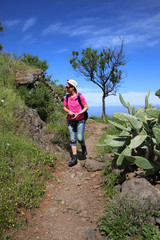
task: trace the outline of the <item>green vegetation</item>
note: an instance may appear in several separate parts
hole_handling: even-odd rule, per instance
[[[102,115],[103,119],[105,119],[105,98],[109,96],[114,94],[115,95],[117,90],[120,85],[122,77],[122,71],[118,69],[120,68],[118,67],[125,65],[127,61],[124,51],[124,43],[122,40],[121,46],[118,47],[113,49],[105,47],[99,53],[97,50],[90,48],[83,49],[80,53],[77,51],[72,51],[72,58],[70,61],[70,63],[74,69],[89,81],[90,81],[97,85],[102,91],[102,110],[103,108]]]
[[[2,25],[0,20],[0,32],[3,32],[4,31],[4,27]],[[0,52],[3,48],[3,47],[0,42]]]
[[[1,185],[0,192],[0,201],[1,205],[0,210],[0,232],[6,231],[9,228],[14,227],[18,227],[21,222],[19,222],[19,218],[21,214],[24,215],[23,208],[34,208],[38,206],[40,198],[44,195],[45,184],[44,180],[50,178],[53,174],[54,164],[56,159],[56,155],[47,154],[40,149],[30,141],[26,138],[17,136],[12,132],[7,132],[7,128],[0,136],[0,141],[1,145],[0,152],[0,181]]]
[[[18,59],[20,60],[18,61],[23,62],[32,67],[35,67],[44,71],[45,74],[47,69],[48,69],[49,65],[47,64],[47,60],[45,60],[41,61],[37,55],[36,56],[29,54],[23,53],[23,56]]]
[[[132,108],[132,111],[129,103],[126,104],[124,100],[120,94],[120,99],[123,105],[128,108],[129,114],[123,113],[114,113],[114,117],[123,123],[123,125],[109,120],[109,122],[121,131],[120,136],[115,136],[109,139],[105,140],[105,144],[113,148],[114,153],[117,158],[117,166],[129,166],[134,164],[141,168],[145,170],[145,175],[152,175],[157,172],[160,168],[160,110],[158,109],[152,108],[148,102],[149,91],[145,98],[145,108],[141,107],[135,112],[135,108]]]
[[[30,90],[25,87],[17,88],[14,84],[17,71],[24,69],[33,71],[36,67],[25,63],[14,56],[7,53],[0,53],[0,113],[1,111],[0,118],[0,239],[11,239],[11,233],[18,227],[22,227],[26,225],[25,210],[38,207],[40,198],[45,194],[45,180],[51,177],[54,177],[54,165],[57,158],[55,153],[50,154],[44,151],[30,139],[28,137],[28,126],[24,126],[22,120],[18,118],[18,112],[26,108],[26,103],[29,107],[36,108],[41,118],[46,121],[48,128],[48,132],[52,133],[55,139],[59,138],[58,144],[64,142],[64,136],[66,136],[66,141],[64,145],[68,142],[68,133],[66,123],[65,115],[63,114],[62,107],[53,97],[43,83],[38,84],[37,88],[31,94]],[[55,91],[56,93],[56,87],[55,83],[52,83]]]
[[[128,240],[137,239],[146,240],[153,239],[157,240],[160,239],[160,230],[156,227],[155,218],[160,216],[160,210],[158,206],[156,210],[151,204],[149,205],[143,204],[136,199],[127,196],[119,197],[114,186],[118,184],[122,177],[119,173],[115,173],[112,171],[116,162],[121,168],[123,168],[134,165],[143,168],[145,171],[146,175],[158,174],[160,169],[159,160],[160,143],[159,141],[160,131],[159,133],[160,125],[160,110],[154,108],[148,103],[149,91],[145,98],[145,108],[139,108],[136,113],[134,107],[131,108],[130,104],[125,102],[120,93],[120,101],[128,110],[128,114],[124,113],[114,113],[114,119],[108,119],[108,123],[112,125],[106,125],[106,132],[99,141],[99,145],[101,153],[104,157],[104,161],[107,162],[102,174],[103,178],[103,184],[107,197],[109,197],[109,202],[107,205],[106,210],[99,223],[99,227],[102,233],[111,239],[130,239]],[[113,162],[109,160],[105,160],[105,153],[114,153],[115,159]],[[158,96],[160,90],[157,90],[156,95]],[[140,156],[137,159],[136,156]]]
[[[104,120],[102,116],[98,117],[92,116],[89,118],[95,120],[96,122],[103,123],[107,123],[105,124],[109,123],[108,120],[112,120],[113,118],[112,119],[109,115],[105,115],[105,119]]]
[[[154,217],[156,213],[152,206],[145,204],[140,203],[136,198],[131,199],[126,196],[122,196],[124,197],[115,197],[112,199],[110,199],[107,209],[104,215],[99,223],[100,227],[100,230],[109,237],[109,239],[115,240],[132,239],[142,239],[140,240],[146,239],[148,240],[153,239],[157,240],[160,239],[160,231],[156,229],[154,220]]]
[[[117,194],[117,192],[115,188],[113,187],[119,183],[120,175],[121,174],[117,173],[116,174],[112,172],[113,168],[113,162],[111,160],[107,160],[106,163],[105,167],[103,168],[102,175],[103,181],[103,185],[102,185],[105,191],[105,193],[107,197],[111,197]]]

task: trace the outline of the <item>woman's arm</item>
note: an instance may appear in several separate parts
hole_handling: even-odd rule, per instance
[[[64,111],[70,115],[73,115],[73,112],[69,110],[65,105],[63,108]]]
[[[78,113],[74,113],[75,115],[76,116],[72,119],[74,119],[81,114],[82,114],[88,110],[88,106],[89,105],[85,104],[82,110]]]

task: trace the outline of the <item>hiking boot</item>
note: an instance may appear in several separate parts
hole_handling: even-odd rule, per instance
[[[80,146],[82,147],[82,154],[85,159],[87,154],[87,149],[85,144],[84,146]]]
[[[69,167],[71,167],[77,164],[77,155],[73,155],[72,158],[72,159],[68,164]]]

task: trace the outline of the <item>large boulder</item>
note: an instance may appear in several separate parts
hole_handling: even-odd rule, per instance
[[[130,195],[131,197],[135,197],[143,203],[151,203],[156,206],[159,205],[160,205],[160,191],[149,183],[145,178],[132,178],[128,180],[127,180],[121,185],[120,190],[120,195]]]
[[[29,85],[33,84],[37,81],[43,81],[45,80],[45,76],[42,70],[37,70],[33,72],[28,70],[22,70],[16,73],[16,78],[15,83],[17,86],[24,85]]]

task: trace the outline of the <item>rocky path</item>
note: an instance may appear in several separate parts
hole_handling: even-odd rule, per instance
[[[66,154],[65,158],[66,160],[56,164],[56,169],[55,171],[56,179],[48,182],[46,189],[46,198],[41,201],[40,207],[27,213],[28,227],[24,232],[19,232],[15,239],[33,240],[37,239],[44,240],[87,240],[106,239],[101,237],[97,227],[97,223],[103,212],[105,203],[103,192],[101,188],[101,171],[90,172],[85,168],[83,167],[84,161],[80,159],[77,165],[71,168],[68,168],[69,154]],[[88,120],[86,128],[86,132],[88,136],[86,143],[88,151],[87,159],[94,159],[96,152],[96,145],[99,138],[103,132],[104,124],[97,123],[91,120]],[[79,151],[79,159],[81,155]]]

